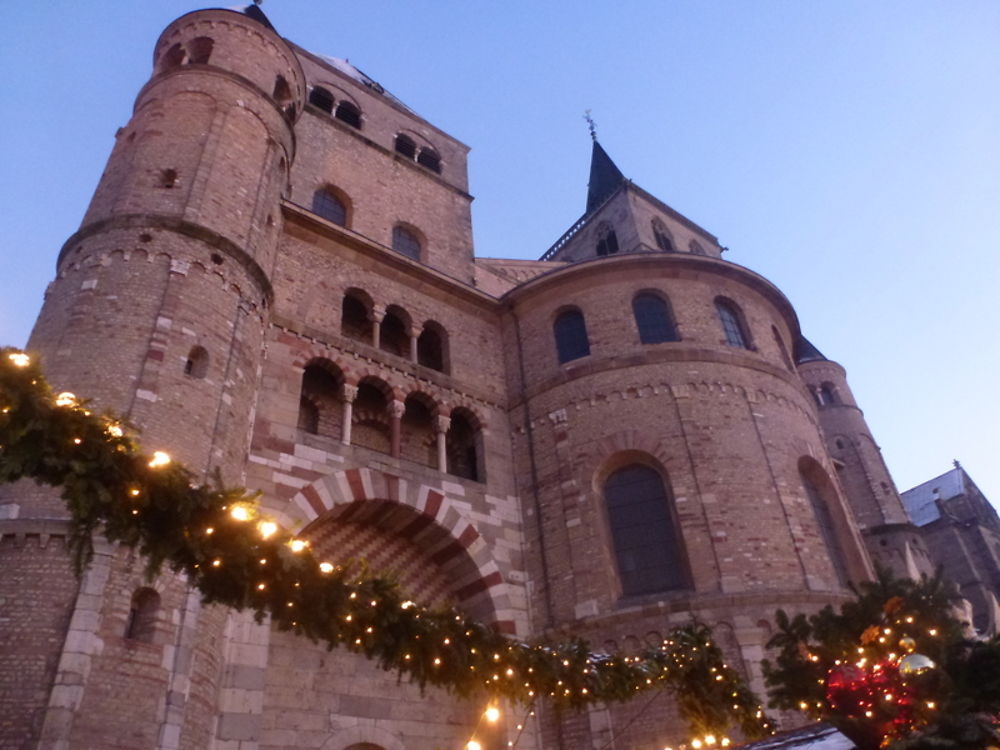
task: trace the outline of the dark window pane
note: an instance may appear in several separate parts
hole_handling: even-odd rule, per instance
[[[335,114],[335,118],[342,121],[355,128],[361,129],[361,110],[355,105],[348,101],[341,101],[336,110]]]
[[[559,362],[564,363],[590,354],[589,343],[583,314],[577,310],[569,310],[559,315],[553,326]]]
[[[441,172],[440,156],[432,149],[426,147],[421,149],[417,158],[418,163],[437,173]]]
[[[651,294],[639,294],[633,301],[633,310],[640,337],[640,342],[646,344],[677,341],[679,340],[673,323],[669,308],[666,302],[658,296]]]
[[[395,151],[411,159],[416,158],[416,143],[410,138],[403,134],[396,135],[395,144]]]
[[[420,260],[421,250],[421,245],[419,240],[415,234],[403,227],[398,226],[393,228],[392,246],[395,251],[401,254],[416,260]]]
[[[346,207],[343,202],[330,192],[326,190],[319,190],[314,193],[312,207],[312,212],[334,223],[342,226],[346,226]]]
[[[749,341],[736,308],[729,302],[719,299],[716,303],[716,307],[725,336],[727,344],[734,347],[749,349]]]
[[[687,584],[683,555],[670,508],[670,500],[659,474],[651,468],[640,465],[632,465],[616,471],[605,481],[604,490],[612,539],[624,596],[630,596],[684,588]]]
[[[821,536],[829,552],[840,585],[846,585],[848,581],[847,567],[843,551],[838,539],[829,507],[816,484],[804,474],[800,474],[803,486],[813,508]]]
[[[334,105],[334,98],[330,92],[320,87],[314,87],[311,91],[309,97],[309,103],[328,113],[332,113]]]

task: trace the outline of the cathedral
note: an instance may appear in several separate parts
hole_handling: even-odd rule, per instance
[[[876,562],[913,576],[934,569],[923,535],[910,519],[842,369],[806,340],[790,301],[767,279],[727,258],[716,237],[629,180],[595,139],[584,212],[537,261],[474,257],[466,160],[469,148],[421,117],[348,62],[310,52],[281,37],[257,6],[195,11],[170,23],[155,44],[153,70],[116,142],[80,228],[64,243],[29,345],[52,382],[126,418],[146,449],[166,449],[198,475],[261,491],[261,508],[328,559],[357,560],[396,578],[413,600],[453,606],[515,638],[583,636],[598,649],[631,654],[693,618],[709,624],[732,664],[763,694],[761,668],[774,610],[809,611],[849,598],[848,583],[871,577]],[[0,748],[163,750],[460,750],[478,730],[482,703],[411,685],[358,656],[329,650],[242,613],[204,604],[183,578],[166,572],[149,582],[136,552],[104,543],[81,578],[71,575],[63,502],[51,491],[25,482],[0,489],[4,650],[0,657]],[[478,732],[482,748],[657,750],[685,739],[669,698],[658,693],[570,714],[508,706],[496,727]]]

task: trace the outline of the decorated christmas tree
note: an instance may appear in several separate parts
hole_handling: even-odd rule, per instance
[[[830,605],[812,616],[776,613],[778,631],[768,645],[779,650],[776,660],[763,663],[772,707],[800,711],[812,718],[833,724],[862,750],[890,747],[899,750],[961,749],[982,750],[1000,745],[1000,638],[977,641],[956,614],[957,591],[942,580],[941,574],[918,581],[896,578],[888,571],[880,568],[875,581],[862,583],[855,591],[857,597],[836,610]]]

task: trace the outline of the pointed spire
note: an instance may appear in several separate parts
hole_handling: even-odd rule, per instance
[[[588,214],[600,205],[616,191],[625,181],[625,177],[598,142],[595,135],[593,143],[592,156],[586,210]]]

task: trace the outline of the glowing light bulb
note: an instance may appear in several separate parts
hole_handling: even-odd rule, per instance
[[[309,543],[307,541],[299,539],[293,539],[289,542],[289,546],[292,551],[297,553],[302,551],[307,547]]]
[[[467,744],[465,750],[482,750],[482,745],[478,741],[474,740],[470,740]]]
[[[334,571],[334,566],[329,562],[324,561],[319,564],[319,568],[322,573],[328,574]]]
[[[64,407],[68,407],[76,405],[77,401],[75,394],[68,392],[62,392],[56,397],[55,402],[56,406]]]
[[[171,463],[171,459],[169,455],[162,451],[155,451],[148,465],[152,468],[160,468],[168,465]]]
[[[701,740],[696,738],[697,739],[692,740],[691,745],[696,750],[700,749],[703,745],[702,741]]]
[[[267,539],[273,535],[278,531],[278,525],[272,521],[261,521],[257,527],[260,534],[263,539]]]
[[[251,520],[253,514],[248,506],[240,504],[236,504],[230,510],[230,514],[232,518],[238,521],[247,521]]]
[[[411,608],[415,606],[415,602],[409,600],[402,602],[401,605],[400,605],[402,609],[407,609]]]
[[[124,433],[123,429],[119,425],[115,424],[111,424],[106,428],[106,432],[113,437],[118,438],[123,437]]]
[[[489,722],[494,723],[498,721],[500,717],[501,713],[498,707],[491,705],[485,710],[484,716]]]
[[[15,352],[8,355],[9,360],[17,367],[27,367],[31,361],[29,356],[22,352]]]

